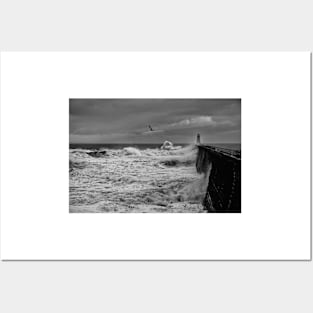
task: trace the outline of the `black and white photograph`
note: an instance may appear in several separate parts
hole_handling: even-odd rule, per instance
[[[69,213],[241,213],[241,99],[105,99],[78,99],[74,98],[69,100]]]
[[[6,165],[1,168],[2,191],[1,228],[2,257],[8,260],[194,260],[239,260],[309,260],[311,255],[310,234],[310,144],[310,53],[297,52],[235,53],[128,52],[124,53],[99,52],[17,53],[1,53],[1,110],[2,162]],[[285,152],[296,144],[302,149],[300,162],[291,170],[292,158]]]

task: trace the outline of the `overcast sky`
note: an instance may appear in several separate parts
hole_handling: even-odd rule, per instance
[[[201,134],[201,142],[206,143],[240,143],[241,115],[241,99],[235,99],[70,99],[70,143],[162,143],[166,140],[176,143],[194,143],[197,132]],[[154,130],[150,131],[148,125]]]

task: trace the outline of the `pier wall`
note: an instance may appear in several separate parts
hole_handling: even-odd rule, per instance
[[[204,209],[209,212],[226,213],[241,213],[241,156],[240,152],[236,152],[224,149],[217,148],[212,146],[198,145],[198,154],[196,164],[197,172],[209,175],[209,180],[205,197],[203,201]]]

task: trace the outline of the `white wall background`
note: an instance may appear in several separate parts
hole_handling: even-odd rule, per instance
[[[0,262],[0,310],[6,312],[213,312],[312,312],[313,304],[310,296],[313,286],[313,262],[116,262]],[[0,50],[195,50],[313,50],[313,36],[312,1],[229,1],[128,1],[124,0],[100,1],[43,1],[1,0],[0,5]]]

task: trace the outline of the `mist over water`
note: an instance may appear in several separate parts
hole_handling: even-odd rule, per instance
[[[103,157],[96,158],[86,154],[97,146],[70,146],[70,212],[143,212],[147,213],[154,212],[204,212],[201,204],[206,191],[209,175],[200,175],[196,172],[195,163],[198,149],[194,146],[176,147],[169,150],[163,150],[155,145],[135,145],[128,146],[118,145],[102,146],[106,153]]]

